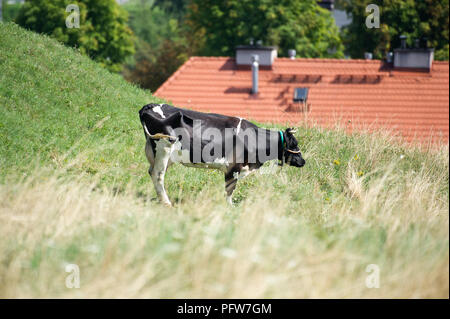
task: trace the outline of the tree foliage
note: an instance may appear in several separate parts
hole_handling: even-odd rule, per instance
[[[409,0],[339,0],[338,5],[344,8],[348,14],[352,15],[352,23],[343,30],[343,34],[344,42],[349,54],[354,58],[362,58],[365,52],[373,52],[376,58],[383,58],[386,53],[400,46],[399,36],[403,34],[409,37],[407,41],[409,46],[414,46],[415,39],[422,39],[427,38],[428,46],[436,49],[435,55],[437,59],[444,59],[448,60],[449,52],[449,0],[423,0],[419,1]],[[367,15],[366,10],[367,5],[374,3],[380,7],[380,28],[367,28],[365,23]]]
[[[138,44],[144,42],[150,46],[154,50],[160,46],[167,39],[176,40],[180,40],[179,27],[179,22],[172,14],[156,5],[154,1],[134,0],[127,3],[122,7],[128,12],[129,18],[129,26],[133,31],[137,38],[136,41]]]
[[[250,39],[259,40],[268,45],[275,45],[279,47],[279,55],[286,57],[289,49],[295,49],[300,57],[343,57],[343,48],[338,30],[329,11],[319,7],[315,0],[225,0],[221,1],[209,0],[192,0],[188,6],[188,12],[187,23],[190,28],[192,36],[199,46],[199,54],[216,56],[221,55],[229,56],[234,54],[235,46],[243,44],[248,44]]]
[[[144,46],[144,50],[139,51],[136,58],[136,62],[134,66],[125,69],[124,74],[125,78],[130,81],[138,84],[142,87],[154,91],[170,77],[177,69],[181,65],[185,62],[187,58],[184,46],[169,39],[166,39],[162,44],[159,50],[154,50],[150,47]]]
[[[129,81],[138,84],[142,87],[154,91],[183,63],[185,62],[192,51],[187,41],[184,29],[180,26],[184,15],[183,8],[183,1],[171,1],[135,0],[128,3],[123,7],[129,12],[129,25],[137,36],[136,41],[137,52],[133,58],[128,61],[123,71],[125,78]]]
[[[80,52],[89,56],[112,71],[116,72],[121,69],[121,64],[127,56],[134,53],[133,33],[127,25],[127,13],[117,4],[115,0],[33,0],[25,2],[22,7],[16,20],[19,25],[37,32],[47,34],[55,38],[66,45],[79,48]],[[72,12],[66,12],[66,9],[69,4],[74,4],[79,7],[80,17],[80,28],[68,28],[66,25],[66,20]]]
[[[14,20],[18,14],[19,11],[22,4],[20,3],[10,3],[10,1],[6,0],[0,0],[1,3],[2,1],[2,18],[3,22],[9,22]]]
[[[188,1],[189,0],[154,0],[155,1],[154,3],[155,7],[158,7],[162,9],[171,15],[179,19],[183,18],[184,15],[186,10],[186,5]]]

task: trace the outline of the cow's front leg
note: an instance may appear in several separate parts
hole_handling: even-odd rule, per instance
[[[165,189],[164,184],[164,179],[165,175],[169,162],[172,150],[172,145],[168,140],[161,139],[156,142],[156,151],[153,169],[149,172],[151,176],[158,197],[163,204],[168,206],[172,206]]]
[[[232,199],[232,195],[236,187],[238,179],[235,176],[235,171],[231,171],[225,174],[225,188],[227,196],[227,202],[231,205],[233,205]]]
[[[225,186],[227,194],[227,199],[228,203],[232,205],[232,194],[236,187],[238,180],[240,180],[248,176],[255,171],[256,171],[255,167],[249,167],[249,165],[245,165],[247,166],[244,166],[239,169],[233,169],[226,173],[225,176]]]

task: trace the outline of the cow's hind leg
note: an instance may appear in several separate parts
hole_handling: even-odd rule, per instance
[[[150,139],[147,139],[145,146],[145,154],[150,165],[148,171],[150,175],[155,164],[155,159],[154,150],[151,144]]]
[[[170,142],[163,139],[161,139],[156,142],[156,147],[154,164],[153,169],[149,170],[154,186],[159,199],[164,205],[171,206],[171,203],[167,195],[164,185],[164,179],[167,168],[169,164],[169,161],[172,149],[172,146]]]

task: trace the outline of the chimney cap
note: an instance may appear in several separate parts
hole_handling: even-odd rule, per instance
[[[262,66],[272,66],[277,55],[277,47],[273,46],[256,46],[244,45],[240,45],[236,47],[236,65],[250,65],[253,63],[252,56],[257,54],[259,57],[258,63]]]

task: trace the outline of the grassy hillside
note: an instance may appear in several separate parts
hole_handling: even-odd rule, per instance
[[[391,140],[385,132],[345,134],[341,129],[331,130],[301,126],[297,134],[307,165],[300,170],[288,167],[268,169],[239,183],[235,195],[236,207],[229,207],[225,202],[223,175],[215,171],[191,169],[176,165],[170,168],[166,181],[168,193],[175,205],[172,209],[159,205],[147,172],[148,166],[143,152],[144,138],[137,114],[140,106],[158,99],[104,70],[88,59],[46,37],[25,31],[12,24],[0,24],[0,237],[0,297],[273,297],[280,298],[325,297],[449,297],[449,291],[449,168],[448,145],[432,150],[404,146]],[[70,289],[65,286],[67,264],[77,264],[80,269],[80,289]],[[366,266],[376,264],[380,270],[380,288],[366,288]]]

